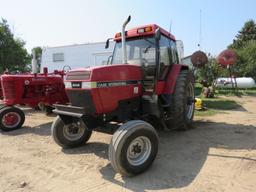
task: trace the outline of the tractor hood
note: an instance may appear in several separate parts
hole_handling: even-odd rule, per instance
[[[121,101],[138,97],[142,94],[142,86],[141,82],[142,76],[141,68],[139,66],[127,64],[120,65],[115,65],[94,67],[74,70],[70,71],[67,75],[65,82],[65,89],[67,93],[69,100],[73,106],[79,107],[83,107],[87,114],[100,114],[107,113],[113,111],[118,108],[119,101]]]
[[[69,71],[66,78],[65,82],[73,81],[88,82],[111,82],[124,81],[141,80],[142,78],[142,72],[140,67],[136,65],[125,64],[121,64],[119,65],[99,66],[87,68],[81,68],[74,70]]]

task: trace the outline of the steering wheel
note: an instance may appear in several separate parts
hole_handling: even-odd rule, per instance
[[[72,68],[68,65],[66,65],[63,67],[63,71],[66,73],[70,71],[71,69]]]
[[[149,66],[149,62],[144,58],[142,58],[141,61],[142,66],[144,67],[148,67]]]

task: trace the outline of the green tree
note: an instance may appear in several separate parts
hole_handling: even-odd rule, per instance
[[[208,86],[213,84],[214,80],[218,77],[229,77],[228,70],[227,70],[223,68],[219,65],[218,64],[216,60],[213,56],[209,56],[208,62],[204,67],[197,70],[196,74],[196,78],[197,78],[199,82],[203,80],[205,80],[207,82]]]
[[[239,49],[245,47],[248,42],[248,41],[252,40],[256,40],[256,24],[254,20],[250,20],[246,22],[242,28],[238,33],[233,41],[233,42],[229,47],[229,48],[234,49]]]
[[[256,81],[256,23],[252,20],[250,20],[246,22],[242,28],[238,33],[235,38],[232,44],[227,47],[231,49],[232,49],[236,52],[238,56],[238,60],[234,66],[235,71],[238,76],[253,77]]]
[[[25,43],[22,39],[16,38],[14,36],[10,29],[8,24],[6,20],[2,19],[0,21],[0,73],[8,69],[9,72],[15,72],[17,71],[22,72],[29,71],[30,69],[31,57],[27,52],[27,51],[24,47]]]
[[[238,56],[238,60],[236,63],[235,68],[237,69],[240,76],[251,77],[255,79],[256,81],[256,40],[250,40],[252,41],[248,41],[246,45],[243,48],[239,49],[236,50]]]

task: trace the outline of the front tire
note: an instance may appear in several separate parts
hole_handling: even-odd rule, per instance
[[[51,128],[52,134],[52,136],[55,142],[60,146],[64,148],[78,147],[84,144],[90,139],[92,132],[92,131],[87,129],[87,127],[85,127],[84,123],[79,121],[75,123],[65,124],[64,123],[60,117],[58,116],[54,122],[53,123]]]
[[[8,106],[4,107],[3,106],[0,110],[0,129],[2,129],[4,131],[10,131],[15,130],[21,128],[25,120],[25,116],[24,112],[20,109],[16,107]]]
[[[149,124],[143,121],[139,120],[134,120],[128,122],[124,124],[117,130],[113,136],[109,146],[109,159],[114,170],[119,173],[126,176],[131,176],[139,174],[143,172],[149,168],[153,162],[157,154],[158,150],[158,136],[156,130]]]

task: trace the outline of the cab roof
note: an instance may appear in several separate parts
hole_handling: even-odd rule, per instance
[[[131,30],[126,31],[126,38],[139,37],[143,36],[147,36],[154,35],[156,31],[156,29],[160,29],[162,35],[166,36],[166,37],[175,41],[176,41],[175,36],[170,33],[164,29],[155,24],[150,24],[148,25],[140,26],[135,28],[129,29]],[[121,32],[118,33],[117,32],[114,38],[115,41],[120,41],[121,39]]]

